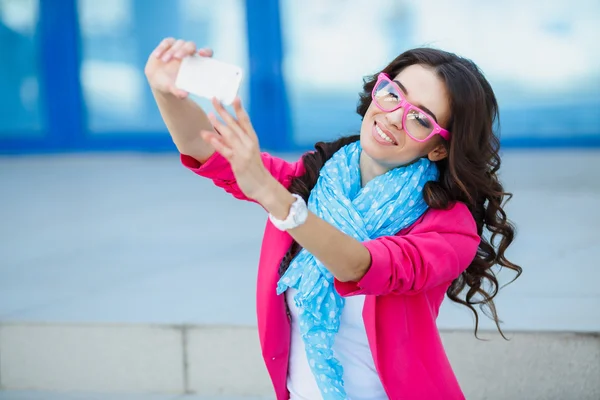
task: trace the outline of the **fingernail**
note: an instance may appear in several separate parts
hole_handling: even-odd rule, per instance
[[[171,54],[167,53],[169,54],[165,54],[162,58],[163,63],[164,62],[168,62],[171,58]]]
[[[173,56],[176,58],[181,58],[183,57],[183,53],[182,52],[178,52]]]

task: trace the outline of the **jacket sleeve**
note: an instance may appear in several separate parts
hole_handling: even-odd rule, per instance
[[[233,172],[227,160],[216,151],[206,162],[202,164],[192,157],[182,154],[180,157],[182,164],[187,168],[198,175],[212,180],[215,185],[222,188],[239,200],[254,201],[247,198],[238,186]],[[282,184],[287,188],[294,177],[302,175],[304,171],[302,159],[295,162],[288,162],[280,158],[274,157],[264,151],[261,156],[263,162],[268,171]]]
[[[343,296],[362,295],[378,295],[418,293],[454,280],[469,266],[476,254],[480,241],[474,219],[465,205],[457,202],[453,207],[447,210],[430,210],[406,232],[393,236],[385,236],[363,243],[371,254],[371,267],[359,282],[345,282],[335,281],[336,290]]]

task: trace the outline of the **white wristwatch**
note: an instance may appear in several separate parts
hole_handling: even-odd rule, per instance
[[[295,228],[305,223],[308,216],[308,209],[306,203],[302,197],[296,194],[291,194],[297,199],[291,206],[289,214],[285,220],[280,220],[276,219],[273,215],[269,214],[269,218],[273,225],[279,230],[284,231]]]

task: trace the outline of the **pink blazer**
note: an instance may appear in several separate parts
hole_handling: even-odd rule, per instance
[[[436,325],[436,319],[447,288],[474,259],[480,240],[473,217],[463,203],[457,203],[447,210],[429,210],[416,223],[394,236],[382,237],[363,243],[371,253],[372,265],[360,282],[343,283],[336,280],[335,287],[341,296],[366,295],[363,314],[366,331],[375,365],[389,399],[416,400],[444,400],[465,399],[445,353]],[[257,314],[259,335],[262,354],[278,400],[288,399],[287,376],[290,341],[290,326],[283,297],[276,294],[279,264],[292,242],[290,235],[277,229],[267,220],[260,256],[257,284]],[[208,178],[238,199],[248,200],[239,188],[227,161],[216,153],[204,165],[189,156],[181,155],[182,164],[199,175]],[[305,172],[301,160],[292,164],[263,152],[262,158],[266,167],[279,182],[288,187],[292,178]]]

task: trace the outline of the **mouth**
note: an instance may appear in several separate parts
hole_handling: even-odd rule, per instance
[[[380,143],[386,145],[392,145],[394,146],[398,144],[391,133],[384,128],[380,127],[380,125],[375,121],[372,131],[374,138]]]

